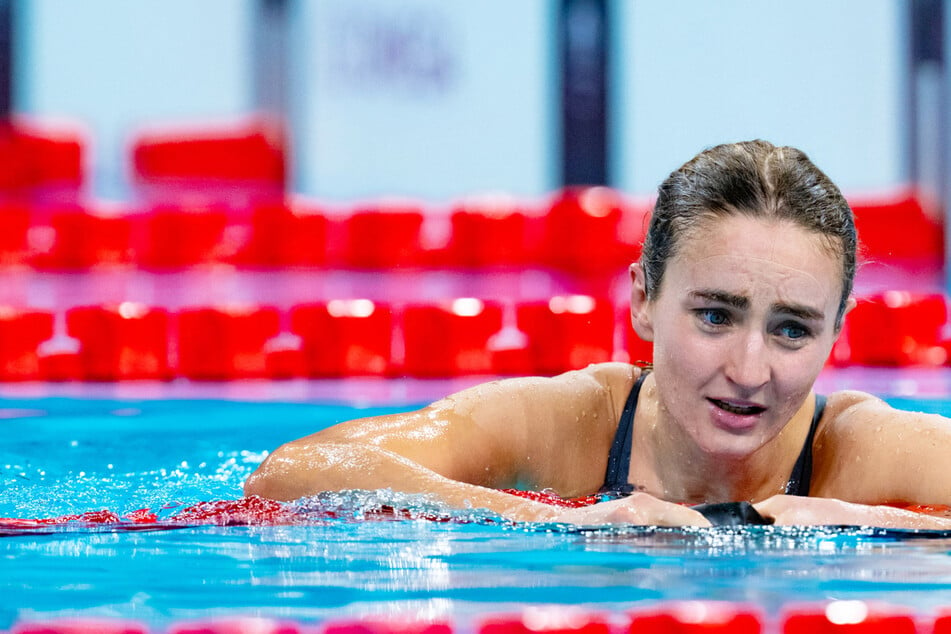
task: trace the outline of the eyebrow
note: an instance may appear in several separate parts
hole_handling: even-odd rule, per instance
[[[724,304],[740,310],[747,310],[750,305],[750,300],[744,296],[713,289],[703,289],[689,292],[692,298]],[[797,304],[776,303],[771,306],[772,311],[787,313],[804,320],[822,321],[825,316],[823,312],[813,307]]]
[[[749,308],[750,303],[749,299],[743,296],[730,293],[723,291],[706,289],[691,291],[689,294],[692,298],[725,304],[741,310]]]

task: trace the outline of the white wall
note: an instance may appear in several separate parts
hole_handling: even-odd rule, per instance
[[[100,196],[124,196],[127,192],[127,136],[143,123],[211,120],[247,114],[253,110],[252,26],[254,0],[27,0],[16,3],[15,82],[14,108],[20,112],[75,120],[88,125],[94,145],[93,192]]]
[[[294,127],[295,191],[341,201],[395,193],[443,200],[489,189],[533,197],[557,186],[560,136],[555,32],[556,0],[290,0],[289,100]],[[616,185],[632,193],[650,193],[669,172],[705,146],[758,136],[801,147],[847,191],[888,188],[906,182],[904,0],[799,0],[795,2],[759,2],[751,0],[613,0],[615,45],[613,170]],[[253,112],[255,0],[17,0],[16,109],[88,123],[95,145],[95,193],[122,197],[126,192],[126,139],[142,123],[222,119]]]
[[[328,199],[351,199],[393,194],[440,200],[493,189],[530,197],[552,190],[557,177],[555,117],[558,109],[554,71],[554,13],[557,4],[548,0],[400,0],[325,0],[321,2],[298,0],[292,4],[292,104],[296,136],[297,190]]]
[[[846,191],[886,189],[907,181],[905,127],[905,3],[901,0],[798,0],[794,2],[629,0],[614,0],[618,54],[614,87],[617,142],[612,166],[618,186],[633,193],[650,193],[673,170],[700,150],[722,142],[760,138],[801,148]]]

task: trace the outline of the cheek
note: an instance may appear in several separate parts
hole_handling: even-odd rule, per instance
[[[699,336],[691,323],[685,319],[670,319],[662,328],[655,328],[654,353],[655,368],[668,367],[672,373],[685,376],[698,376],[704,374],[711,364],[717,365],[723,353],[719,348],[719,342],[715,339]]]
[[[789,359],[784,360],[782,364],[775,368],[774,375],[779,393],[783,395],[785,406],[794,413],[801,405],[803,401],[809,394],[813,388],[816,379],[824,364],[824,358],[817,360],[795,355],[790,355]]]
[[[659,384],[664,385],[668,394],[681,394],[695,391],[699,385],[706,383],[722,364],[721,360],[722,354],[715,342],[701,340],[685,329],[668,328],[661,332],[659,337],[655,338],[654,359],[654,368]]]

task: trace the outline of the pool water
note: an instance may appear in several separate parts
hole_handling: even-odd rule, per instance
[[[577,605],[599,610],[618,611],[666,600],[702,598],[752,603],[771,613],[792,602],[858,598],[885,601],[928,612],[951,605],[951,535],[845,528],[778,528],[658,529],[631,527],[584,529],[555,525],[517,525],[480,511],[454,512],[424,498],[385,491],[320,495],[284,507],[295,520],[278,523],[237,521],[221,525],[181,520],[190,507],[202,502],[240,499],[243,481],[273,447],[344,419],[408,409],[411,405],[366,407],[308,402],[253,402],[217,399],[8,398],[0,402],[0,518],[47,518],[107,509],[121,516],[151,513],[151,522],[0,524],[0,630],[20,620],[69,616],[137,618],[158,627],[176,620],[219,615],[253,615],[306,621],[365,615],[469,618],[534,605]],[[896,405],[951,415],[949,400],[894,400]],[[410,516],[379,511],[391,507],[411,510]]]

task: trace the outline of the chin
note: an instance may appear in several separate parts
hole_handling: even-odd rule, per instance
[[[718,430],[699,444],[705,453],[729,461],[736,461],[745,459],[757,452],[768,441],[759,434],[745,435],[738,435]]]

